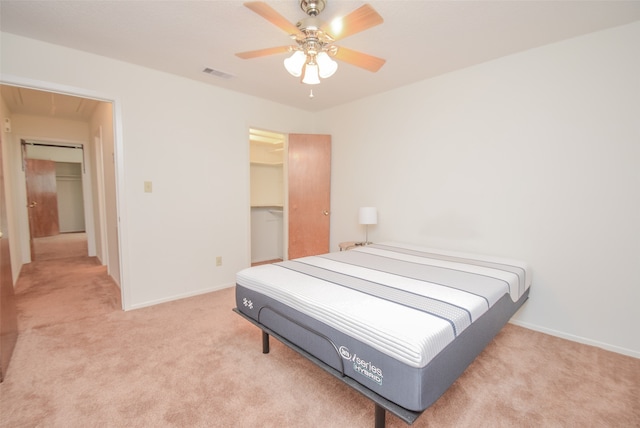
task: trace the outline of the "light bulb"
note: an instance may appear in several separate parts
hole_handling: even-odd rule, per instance
[[[304,73],[302,83],[308,84],[312,85],[320,83],[318,72],[318,65],[314,63],[308,63],[304,68]]]
[[[302,51],[297,50],[292,56],[284,60],[284,65],[286,69],[292,76],[297,77],[301,77],[303,67],[307,59],[305,53]]]
[[[329,56],[326,52],[321,52],[317,55],[316,59],[319,69],[319,76],[322,78],[327,78],[333,75],[336,71],[339,65],[332,59]]]

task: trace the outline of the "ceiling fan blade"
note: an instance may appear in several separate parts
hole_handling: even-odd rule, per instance
[[[373,72],[376,72],[385,64],[386,60],[360,52],[339,46],[334,58]]]
[[[290,52],[290,46],[282,46],[278,47],[275,47],[256,50],[238,53],[235,55],[243,59],[250,59],[265,56],[278,54],[282,53],[286,53]]]
[[[365,4],[344,17],[333,21],[324,25],[322,29],[325,33],[329,34],[334,40],[339,40],[383,23],[383,19],[371,5]]]
[[[253,2],[245,2],[244,5],[273,24],[277,26],[289,34],[295,34],[299,33],[297,26],[291,23],[270,6],[266,3],[259,1],[255,1]]]

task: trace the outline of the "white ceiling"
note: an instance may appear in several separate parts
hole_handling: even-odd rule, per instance
[[[234,53],[291,44],[287,34],[244,6],[242,1],[128,1],[17,1],[1,0],[0,5],[0,27],[2,31],[102,55],[159,70],[310,111],[318,111],[445,73],[514,53],[584,34],[640,20],[640,1],[587,1],[581,0],[559,1],[484,0],[462,1],[373,0],[368,2],[385,18],[383,24],[342,40],[337,44],[386,59],[386,63],[376,74],[341,62],[335,75],[313,87],[314,99],[308,98],[310,86],[304,85],[285,71],[282,62],[286,54],[247,60],[236,57]],[[319,18],[328,21],[354,10],[366,2],[345,0],[329,0]],[[305,17],[297,0],[276,0],[266,2],[293,23]],[[233,75],[226,79],[203,73],[205,67]]]
[[[0,85],[0,93],[8,108],[12,114],[20,114],[52,117],[52,118],[82,121],[88,122],[89,121],[99,102],[95,100],[48,92],[7,85]]]

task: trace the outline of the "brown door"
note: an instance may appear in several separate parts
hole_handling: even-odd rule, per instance
[[[2,160],[2,142],[0,137],[0,383],[4,379],[17,338],[17,324],[15,300],[10,255],[9,240],[7,227],[6,214],[5,195]]]
[[[59,234],[59,226],[57,196],[55,162],[46,160],[31,159],[27,159],[26,168],[26,182],[30,235],[31,239],[41,237],[51,236]],[[32,259],[34,255],[32,250]]]
[[[330,212],[331,135],[318,135],[290,134],[288,142],[288,259],[327,253],[329,250]]]

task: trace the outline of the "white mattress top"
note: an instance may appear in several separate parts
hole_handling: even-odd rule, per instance
[[[399,243],[385,243],[361,247],[348,251],[304,258],[271,265],[264,265],[246,269],[236,274],[238,284],[271,297],[342,332],[351,336],[406,364],[417,367],[423,367],[469,325],[488,310],[505,294],[509,294],[515,303],[531,284],[531,274],[527,265],[519,261],[438,250]]]

